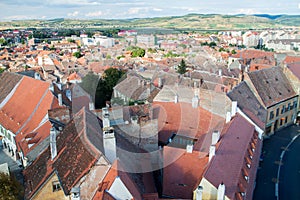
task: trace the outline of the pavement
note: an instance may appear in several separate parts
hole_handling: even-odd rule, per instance
[[[0,140],[0,164],[7,163],[10,171],[10,173],[14,174],[17,180],[23,185],[23,180],[22,169],[23,171],[22,167],[19,167],[20,163],[19,163],[14,160],[8,155],[9,153],[7,149],[4,149],[2,142],[2,140]]]
[[[292,125],[277,132],[269,138],[264,140],[263,145],[263,161],[260,162],[260,167],[257,174],[255,192],[254,190],[253,199],[256,200],[273,200],[300,199],[300,157],[298,152],[300,152],[300,136],[286,149],[288,145],[296,135],[300,133],[300,126]],[[279,184],[278,191],[279,195],[277,199],[276,193],[275,186],[277,182]],[[282,160],[280,159],[281,153],[286,150]],[[280,164],[280,173],[278,178],[278,170]]]

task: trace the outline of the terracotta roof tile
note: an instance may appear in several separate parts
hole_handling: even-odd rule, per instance
[[[93,200],[98,200],[103,199],[103,198],[105,195],[105,191],[109,189],[113,183],[117,176],[118,177],[119,177],[125,185],[134,198],[134,199],[141,200],[142,198],[140,192],[135,184],[130,177],[130,176],[127,172],[123,171],[125,169],[123,169],[119,160],[116,160],[113,164],[109,171],[106,175],[104,179],[99,185],[98,189],[94,197],[93,196]]]
[[[296,94],[291,85],[289,81],[282,71],[280,67],[271,67],[273,68],[269,68],[256,71],[248,73],[248,75],[255,88],[265,105],[267,107],[271,106],[279,102],[295,96]]]
[[[249,196],[252,196],[254,183],[260,154],[261,141],[257,142],[250,169],[247,168],[246,163],[246,158],[249,157],[248,150],[250,144],[252,140],[252,138],[256,137],[257,133],[252,125],[245,119],[241,115],[236,115],[232,120],[229,125],[227,129],[221,138],[220,145],[210,163],[208,167],[206,172],[204,173],[204,177],[217,188],[222,181],[226,187],[225,194],[229,199],[234,199],[236,193],[240,191],[240,183],[242,183]],[[248,185],[243,177],[247,174],[249,177],[249,182]]]
[[[37,192],[41,186],[48,178],[51,174],[55,173],[59,176],[62,187],[65,193],[69,194],[70,191],[81,178],[88,173],[91,168],[100,157],[101,153],[98,148],[99,140],[96,140],[93,135],[102,133],[100,125],[96,128],[94,123],[93,129],[89,127],[88,123],[93,123],[92,114],[83,108],[80,112],[78,112],[70,122],[66,126],[62,133],[57,136],[57,155],[53,161],[51,161],[50,154],[50,146],[29,166],[24,170],[25,190],[25,197],[29,198]],[[102,138],[100,142],[101,144]]]
[[[228,93],[227,94],[229,98],[233,101],[237,101],[238,105],[239,108],[251,119],[261,128],[264,129],[267,118],[267,112],[265,108],[260,103],[246,82],[241,82],[241,83]]]
[[[288,69],[298,78],[299,81],[300,79],[300,60],[299,62],[287,65]]]
[[[167,143],[169,138],[175,133],[186,137],[198,139],[197,140],[199,150],[206,146],[206,134],[214,130],[219,123],[224,121],[223,118],[210,112],[206,110],[201,107],[196,108],[192,108],[192,104],[182,102],[177,104],[172,102],[153,102],[153,112],[154,118],[158,118],[159,141],[163,143]]]
[[[169,163],[169,166],[164,167],[163,172],[163,195],[166,196],[178,199],[193,199],[193,192],[199,184],[205,170],[207,166],[208,160],[207,154],[195,151],[192,153],[187,153],[185,149],[181,149],[169,147],[165,146],[163,152],[164,164]]]
[[[4,100],[13,89],[21,80],[23,76],[19,75],[15,73],[3,72],[4,73],[0,74],[0,84],[1,88],[0,93],[0,103]]]

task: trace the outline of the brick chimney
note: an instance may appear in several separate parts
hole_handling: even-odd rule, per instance
[[[54,127],[53,126],[50,130],[50,146],[51,156],[51,160],[55,160],[53,159],[57,156],[57,152],[56,137],[56,131]]]

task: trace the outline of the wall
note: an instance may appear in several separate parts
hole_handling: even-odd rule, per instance
[[[53,192],[53,189],[52,184],[54,181],[58,181],[58,176],[55,174],[54,173],[42,187],[33,197],[32,199],[35,200],[54,200],[67,200],[70,198],[66,196],[65,195],[62,189],[58,191]]]
[[[294,105],[296,101],[297,106],[298,104],[298,97],[294,97],[294,98],[288,100],[280,103],[268,108],[267,122],[266,125],[266,135],[268,136],[272,134],[277,130],[290,124],[293,123],[296,116],[297,109]],[[273,113],[273,119],[271,116]],[[277,108],[278,110],[278,116],[277,113]]]

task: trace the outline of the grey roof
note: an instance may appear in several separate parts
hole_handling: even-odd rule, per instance
[[[260,103],[245,81],[243,81],[231,91],[226,95],[233,101],[237,101],[238,105],[239,108],[252,120],[260,127],[264,129],[264,124],[266,123],[267,115],[267,110]]]
[[[13,89],[19,82],[22,78],[22,76],[14,73],[6,72],[2,72],[4,73],[0,74],[0,103],[4,100]]]
[[[288,99],[296,95],[296,94],[287,78],[282,71],[280,67],[271,67],[273,68],[269,68],[255,71],[248,73],[249,77],[260,97],[265,105],[265,107],[268,107],[273,105],[281,101],[287,100]]]

